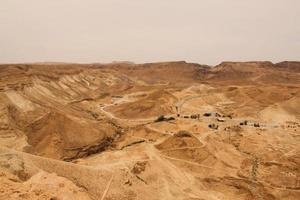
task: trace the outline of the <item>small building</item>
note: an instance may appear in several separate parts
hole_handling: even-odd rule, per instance
[[[243,125],[248,125],[248,121],[246,120],[242,122],[240,122],[241,127]]]
[[[189,117],[192,119],[199,119],[200,117],[200,115],[198,114],[194,114]]]
[[[224,122],[227,121],[223,118],[217,118],[217,121],[220,122]]]
[[[216,112],[212,112],[210,113],[204,113],[203,116],[206,117],[222,117],[222,115]]]

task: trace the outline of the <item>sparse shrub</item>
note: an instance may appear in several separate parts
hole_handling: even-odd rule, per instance
[[[165,119],[164,115],[162,115],[158,117],[155,121],[156,122],[160,122],[165,121],[166,117]]]
[[[175,120],[175,118],[173,117],[169,117],[167,118],[163,115],[159,116],[155,121],[156,122],[168,121]]]
[[[174,136],[179,137],[192,137],[192,134],[187,131],[180,131],[175,134],[174,135]]]
[[[203,116],[206,117],[210,117],[211,115],[211,113],[204,113]]]

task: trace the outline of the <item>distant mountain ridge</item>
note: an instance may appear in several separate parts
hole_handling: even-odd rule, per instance
[[[29,77],[36,76],[43,77],[47,79],[59,78],[61,76],[65,74],[78,74],[88,70],[94,70],[98,71],[105,70],[117,72],[127,76],[140,79],[146,82],[153,83],[157,82],[162,83],[193,82],[210,82],[217,83],[224,82],[236,84],[255,84],[259,83],[268,84],[282,83],[291,84],[300,84],[300,61],[286,61],[273,64],[272,62],[266,61],[236,62],[225,61],[215,66],[203,65],[195,63],[190,63],[183,61],[173,61],[171,62],[148,63],[142,64],[136,64],[128,62],[115,62],[107,64],[102,64],[98,63],[90,64],[58,63],[53,62],[49,63],[17,64],[0,64],[0,76],[2,80],[7,80],[7,82],[14,82],[10,85],[25,85],[31,82]],[[0,83],[0,90],[1,88],[1,81]]]

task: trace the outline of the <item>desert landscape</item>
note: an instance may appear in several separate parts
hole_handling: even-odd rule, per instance
[[[128,62],[116,62],[108,64],[42,63],[20,64],[0,64],[0,199],[7,200],[25,199],[70,200],[82,199],[103,200],[247,200],[295,200],[300,198],[300,62],[223,62],[216,66],[203,65],[182,61],[139,64]]]

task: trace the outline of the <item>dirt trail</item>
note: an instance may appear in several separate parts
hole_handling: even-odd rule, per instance
[[[114,119],[120,121],[124,123],[128,123],[130,125],[134,126],[146,124],[153,122],[156,118],[156,117],[136,119],[125,119],[117,117],[112,113],[105,110],[105,108],[108,108],[115,105],[111,104],[107,104],[105,105],[100,107],[101,113],[102,111],[105,115],[111,119]]]

